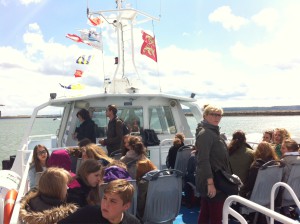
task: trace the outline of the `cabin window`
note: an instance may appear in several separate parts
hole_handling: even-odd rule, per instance
[[[144,118],[143,115],[143,108],[135,108],[129,107],[131,108],[122,108],[118,109],[118,115],[125,123],[129,129],[130,131],[130,133],[140,133],[144,126],[143,123]]]
[[[170,107],[166,106],[156,106],[158,107],[153,107],[149,108],[149,117],[150,121],[149,125],[150,129],[154,129],[156,133],[161,134],[174,134],[177,132],[175,124],[173,115]]]
[[[118,117],[122,119],[128,127],[131,133],[132,132],[140,132],[140,131],[143,127],[143,109],[141,108],[118,108],[118,114],[117,112]],[[95,122],[96,126],[96,136],[97,138],[101,138],[106,137],[107,123],[108,125],[109,120],[106,116],[106,107],[102,108],[93,108],[89,110],[93,121]]]

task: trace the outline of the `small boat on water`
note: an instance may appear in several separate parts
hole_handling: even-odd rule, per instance
[[[161,91],[154,93],[149,93],[143,92],[143,87],[137,84],[136,78],[132,80],[126,70],[125,62],[131,64],[139,81],[139,74],[145,71],[137,71],[134,56],[134,40],[133,33],[135,24],[157,19],[143,12],[130,8],[123,8],[123,1],[116,1],[117,6],[115,10],[92,11],[88,10],[88,17],[99,18],[103,19],[114,28],[117,35],[118,55],[116,62],[117,64],[115,72],[111,80],[104,82],[103,93],[82,96],[62,97],[58,97],[55,93],[51,93],[49,100],[35,108],[30,119],[29,125],[25,132],[21,147],[17,152],[14,162],[11,169],[5,178],[9,179],[11,175],[15,179],[12,185],[2,187],[7,187],[5,193],[13,188],[18,192],[12,214],[10,223],[20,223],[18,218],[19,214],[20,200],[24,194],[28,193],[28,172],[32,156],[33,149],[35,145],[40,144],[45,145],[51,152],[56,149],[68,147],[77,146],[77,140],[73,138],[72,134],[79,123],[76,115],[78,111],[84,108],[88,110],[97,126],[97,138],[105,138],[108,121],[105,112],[108,105],[113,104],[117,106],[118,110],[118,117],[125,121],[132,120],[133,116],[138,118],[139,122],[137,129],[132,134],[142,135],[147,130],[152,130],[156,140],[148,145],[149,158],[160,170],[166,168],[165,162],[167,154],[174,136],[178,132],[182,132],[186,137],[186,144],[194,144],[194,134],[185,115],[185,111],[189,111],[189,119],[194,119],[197,124],[202,118],[201,107],[193,95],[186,97],[166,94]],[[62,116],[55,121],[61,123],[55,135],[32,135],[32,129],[39,112],[46,107],[57,107],[62,109]],[[4,195],[3,197],[0,208],[4,208]],[[124,35],[129,35],[130,41],[124,39]],[[87,34],[83,33],[81,38],[85,39]],[[129,52],[124,52],[124,49],[129,49]],[[2,209],[0,216],[4,213]]]

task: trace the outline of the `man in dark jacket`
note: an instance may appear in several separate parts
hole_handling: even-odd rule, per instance
[[[99,142],[101,145],[106,146],[108,153],[108,155],[111,155],[111,153],[117,150],[121,149],[122,140],[123,136],[123,123],[117,116],[117,111],[118,111],[115,105],[108,105],[107,109],[106,110],[106,115],[109,119],[109,121],[107,129],[107,138],[105,139],[100,139]]]

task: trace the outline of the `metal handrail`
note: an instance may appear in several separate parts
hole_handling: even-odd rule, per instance
[[[271,190],[271,200],[270,209],[274,211],[275,209],[275,192],[277,188],[281,186],[282,187],[286,188],[291,195],[296,204],[299,209],[300,207],[300,203],[293,189],[286,183],[282,182],[277,182],[279,183],[274,184]],[[270,223],[270,224],[274,224],[274,220],[271,216]]]
[[[294,224],[298,223],[299,224],[299,222],[295,220],[293,220],[285,216],[270,209],[253,202],[246,199],[240,196],[234,195],[230,196],[225,200],[223,208],[223,222],[224,224],[228,224],[229,222],[229,214],[236,218],[239,222],[243,224],[247,224],[247,222],[243,217],[230,207],[233,202],[237,202],[242,204],[245,206],[249,207],[254,210],[259,212],[280,222],[287,224]]]

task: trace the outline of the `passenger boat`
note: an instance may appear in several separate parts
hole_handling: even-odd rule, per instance
[[[21,223],[19,217],[20,201],[23,195],[27,193],[29,189],[28,180],[28,172],[34,146],[38,144],[46,145],[50,152],[57,149],[77,146],[77,140],[72,135],[79,123],[76,115],[79,110],[84,108],[88,110],[97,126],[97,138],[105,138],[108,120],[105,113],[107,106],[113,104],[117,106],[118,110],[118,116],[125,121],[130,121],[133,117],[138,118],[139,121],[137,129],[133,130],[131,134],[138,135],[143,135],[146,130],[152,130],[155,138],[147,147],[150,160],[161,170],[166,168],[165,162],[168,151],[172,143],[172,139],[176,133],[181,132],[186,136],[185,144],[194,144],[195,127],[190,124],[198,124],[202,119],[202,107],[194,97],[193,93],[189,96],[179,96],[167,94],[162,91],[151,93],[143,91],[143,87],[139,84],[139,74],[146,71],[138,71],[135,61],[134,52],[134,39],[133,34],[135,24],[158,19],[151,16],[146,13],[136,10],[130,7],[124,8],[124,2],[120,0],[116,0],[117,8],[112,10],[92,11],[87,10],[88,17],[94,16],[103,19],[115,28],[117,37],[118,55],[116,61],[117,67],[111,80],[106,79],[104,83],[102,93],[81,96],[63,97],[59,97],[54,93],[50,93],[50,99],[35,108],[30,119],[29,125],[25,132],[20,149],[18,150],[11,170],[4,172],[4,176],[0,176],[1,181],[0,198],[0,223]],[[54,107],[61,108],[62,113],[61,118],[55,120],[60,123],[59,128],[55,135],[32,135],[32,129],[40,111],[47,107]],[[182,208],[173,223],[195,223],[197,219],[199,208],[191,210]],[[130,63],[137,79],[131,79],[132,75],[132,71],[127,73],[125,63]],[[11,215],[10,222],[2,218],[7,214],[7,208]],[[84,40],[88,36],[84,31],[81,38]],[[126,40],[124,38],[125,32],[130,38]],[[123,49],[127,49],[130,51],[125,53]],[[187,111],[190,116],[185,116]],[[225,223],[229,223],[227,218]],[[127,31],[123,29],[125,26]],[[8,194],[9,198],[5,198]]]
[[[166,94],[161,91],[154,93],[149,93],[143,92],[143,86],[137,85],[136,78],[131,80],[129,75],[126,71],[125,61],[133,66],[136,76],[145,71],[137,71],[134,56],[134,40],[133,38],[134,24],[147,21],[159,20],[145,13],[131,8],[123,8],[123,1],[118,0],[116,9],[110,10],[97,11],[93,12],[88,10],[88,17],[92,16],[96,16],[106,20],[112,26],[114,26],[118,38],[118,61],[115,72],[111,80],[104,83],[103,92],[95,94],[82,96],[63,97],[59,97],[54,93],[50,93],[50,99],[35,108],[30,119],[29,125],[25,132],[21,147],[17,152],[15,160],[10,171],[15,178],[15,186],[11,187],[16,189],[18,194],[11,219],[11,223],[19,223],[18,217],[20,200],[24,194],[28,191],[28,172],[34,146],[38,144],[43,144],[51,151],[60,148],[76,146],[78,141],[72,137],[78,122],[76,114],[80,109],[84,108],[90,111],[92,118],[97,125],[97,138],[105,138],[108,120],[106,117],[105,112],[108,105],[113,104],[117,106],[118,110],[118,116],[125,121],[131,119],[133,115],[140,119],[138,130],[134,130],[134,134],[140,134],[147,129],[152,129],[160,142],[148,146],[149,157],[159,169],[164,169],[167,154],[173,138],[177,132],[182,132],[186,137],[187,144],[194,144],[194,133],[195,129],[190,127],[187,119],[185,115],[185,111],[189,112],[189,119],[195,119],[194,123],[199,123],[202,117],[201,107],[193,95],[186,97]],[[60,122],[56,135],[32,135],[32,129],[40,111],[47,107],[57,107],[62,109],[62,114],[60,119],[54,122]],[[124,37],[125,33],[130,36],[130,41],[125,42]],[[124,53],[124,49],[129,49],[129,52]],[[5,207],[3,199],[1,208]],[[122,30],[126,26],[127,31]]]

